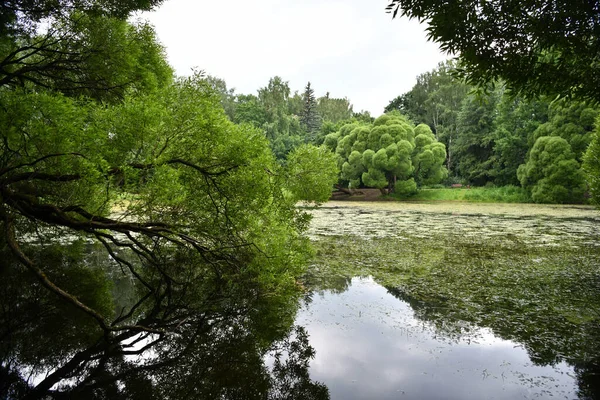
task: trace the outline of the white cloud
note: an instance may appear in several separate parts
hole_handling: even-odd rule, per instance
[[[166,46],[169,60],[179,75],[188,75],[193,68],[199,68],[223,79],[239,93],[256,93],[257,89],[266,85],[270,77],[277,75],[290,82],[291,89],[301,91],[309,80],[319,97],[328,91],[334,97],[348,97],[356,110],[366,109],[377,116],[394,97],[411,89],[417,75],[430,70],[447,57],[438,51],[437,45],[426,42],[423,25],[404,19],[393,20],[384,10],[388,0],[325,0],[285,1],[271,0],[214,2],[185,0],[167,0],[157,11],[143,14],[156,28],[159,39]]]

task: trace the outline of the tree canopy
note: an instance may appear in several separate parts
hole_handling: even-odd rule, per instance
[[[351,188],[358,188],[362,186],[377,188],[389,192],[393,191],[402,195],[408,195],[416,191],[417,185],[438,183],[447,177],[447,171],[443,164],[446,157],[445,146],[437,141],[430,128],[425,123],[415,127],[403,116],[397,113],[383,114],[371,124],[356,122],[344,125],[337,132],[326,135],[324,144],[338,155],[342,181],[347,181]]]
[[[0,37],[0,254],[3,260],[0,272],[0,397],[139,398],[181,398],[184,392],[212,398],[236,393],[243,398],[277,397],[283,393],[304,398],[327,398],[327,389],[310,381],[307,368],[312,351],[303,332],[292,326],[299,293],[296,281],[310,252],[305,232],[309,216],[294,206],[301,198],[320,202],[331,187],[336,165],[331,156],[320,159],[321,149],[308,146],[294,153],[285,169],[276,160],[264,131],[249,123],[238,125],[228,119],[220,102],[231,99],[224,83],[197,72],[189,78],[175,78],[150,25],[125,20],[132,10],[149,8],[156,2],[71,2],[3,2],[3,10],[14,6],[13,18],[6,17]],[[260,93],[266,123],[279,114],[286,87],[281,82]],[[280,346],[290,353],[287,361],[276,355],[272,370],[264,366],[264,355]],[[232,382],[230,376],[254,376],[255,380]],[[38,31],[33,25],[45,19],[48,30]],[[237,360],[231,364],[216,366],[220,357]]]
[[[504,80],[516,93],[531,96],[546,94],[554,96],[575,97],[584,100],[600,101],[600,11],[600,3],[593,1],[579,1],[563,0],[548,2],[533,0],[504,0],[492,2],[481,2],[476,0],[445,2],[433,0],[392,0],[386,9],[394,16],[401,15],[417,19],[428,24],[427,31],[429,39],[440,44],[440,49],[459,58],[462,73],[470,84],[482,86],[500,79]]]
[[[126,89],[151,90],[167,84],[172,77],[172,70],[165,60],[164,49],[157,43],[153,28],[144,23],[131,24],[122,19],[112,16],[112,12],[103,9],[104,2],[90,3],[83,9],[77,4],[64,5],[67,9],[54,10],[50,4],[22,4],[26,11],[14,11],[18,14],[8,25],[13,28],[0,37],[0,87],[17,87],[29,84],[61,92],[70,96],[84,95],[97,99],[112,101],[117,98],[122,98]],[[41,18],[48,18],[53,22],[43,29],[34,26],[25,32],[21,26],[30,24]],[[131,3],[132,10],[139,9]]]
[[[518,170],[518,176],[523,186],[531,192],[533,200],[537,202],[554,203],[576,202],[581,199],[585,190],[584,176],[569,144],[566,140],[558,136],[542,136],[537,139],[529,155],[527,163],[520,166]]]
[[[524,184],[517,174],[519,167],[527,164],[537,139],[541,137],[560,137],[565,139],[577,162],[576,175],[581,177],[582,161],[592,138],[595,121],[598,116],[598,108],[592,103],[570,99],[555,99],[545,96],[530,98],[514,94],[502,81],[487,86],[487,90],[479,91],[456,76],[453,70],[457,64],[453,62],[440,63],[434,70],[418,75],[416,83],[411,90],[393,99],[386,109],[403,111],[414,123],[425,123],[432,129],[438,140],[446,145],[448,155],[446,164],[449,171],[449,178],[445,183],[456,183],[480,186],[520,186],[527,189],[523,191],[524,199],[532,195],[531,182]],[[566,184],[571,192],[560,200],[555,196],[535,196],[535,202],[585,202],[585,196],[577,184]],[[589,170],[585,179],[588,184],[594,179]]]

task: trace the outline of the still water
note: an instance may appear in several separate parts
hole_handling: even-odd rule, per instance
[[[310,236],[317,248],[316,260],[304,282],[310,293],[295,322],[306,328],[316,355],[310,366],[311,379],[325,383],[334,399],[599,399],[600,310],[600,215],[594,207],[503,204],[360,202],[330,202],[313,211]]]
[[[252,288],[218,285],[199,276],[184,291],[194,290],[193,303],[183,302],[179,310],[187,312],[173,334],[142,333],[126,326],[117,333],[103,333],[92,319],[69,308],[51,293],[39,289],[36,278],[18,266],[0,269],[0,398],[139,399],[289,399],[600,399],[600,213],[592,207],[568,206],[374,203],[328,203],[314,211],[309,234],[316,252],[307,273],[298,280],[297,290],[277,296],[256,296]],[[162,297],[152,307],[138,308],[139,294],[145,291],[125,267],[121,269],[99,244],[77,243],[52,246],[30,246],[29,250],[60,283],[80,285],[82,299],[115,316],[124,314],[136,322],[158,310]],[[195,260],[182,258],[170,266],[178,270],[189,261],[191,268],[198,268]],[[134,255],[123,251],[120,256],[135,261]]]
[[[354,277],[346,291],[338,294],[328,290],[314,293],[299,313],[296,322],[306,328],[310,336],[310,342],[316,351],[316,358],[312,361],[310,369],[311,379],[325,383],[333,399],[510,399],[577,398],[577,387],[572,368],[563,362],[553,366],[536,366],[532,364],[526,351],[517,343],[497,338],[487,329],[476,329],[461,337],[444,336],[429,325],[415,318],[409,304],[395,297],[371,278]]]

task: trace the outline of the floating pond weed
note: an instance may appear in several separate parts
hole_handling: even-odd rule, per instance
[[[418,317],[441,332],[461,337],[473,327],[488,328],[497,336],[520,343],[527,351],[535,365],[555,365],[563,360],[583,370],[584,374],[597,372],[600,357],[600,218],[596,209],[585,207],[565,207],[530,205],[526,207],[501,205],[494,207],[441,205],[418,205],[403,203],[348,204],[329,203],[319,210],[315,210],[311,233],[316,252],[313,264],[305,278],[305,286],[319,290],[334,288],[343,291],[352,277],[372,277],[395,296],[409,303]]]

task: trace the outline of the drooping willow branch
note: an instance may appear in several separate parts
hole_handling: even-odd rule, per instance
[[[15,236],[14,218],[3,209],[0,209],[0,217],[4,220],[6,241],[13,254],[19,262],[29,269],[47,289],[54,293],[67,302],[89,315],[96,320],[102,329],[107,333],[110,331],[122,331],[126,330],[137,331],[142,331],[158,333],[162,333],[164,331],[138,325],[111,326],[105,321],[103,316],[80,301],[76,298],[53,283],[43,271],[23,252],[18,243]]]
[[[160,330],[153,326],[129,325],[118,325],[132,316],[139,307],[153,295],[155,299],[155,306],[148,316],[156,316],[162,302],[166,297],[168,303],[163,312],[168,315],[171,302],[173,284],[182,284],[163,269],[154,251],[137,239],[136,234],[155,240],[163,240],[176,246],[193,249],[207,264],[212,266],[217,277],[221,275],[217,264],[224,262],[231,265],[236,264],[231,255],[221,254],[221,250],[231,250],[236,246],[226,246],[222,249],[211,249],[197,239],[163,222],[151,222],[141,223],[124,221],[92,214],[80,206],[73,205],[61,207],[43,202],[43,193],[27,194],[22,192],[22,187],[13,187],[13,185],[24,181],[41,181],[63,183],[75,182],[83,178],[77,174],[54,174],[41,171],[31,171],[14,173],[17,169],[36,166],[49,158],[67,156],[81,156],[76,153],[49,154],[30,162],[23,163],[0,171],[0,194],[2,202],[9,208],[2,209],[2,218],[5,223],[6,235],[9,247],[19,262],[31,270],[46,288],[95,319],[106,334],[111,331],[131,329],[135,331],[164,332],[165,326],[159,323]],[[22,250],[16,238],[13,211],[35,222],[43,222],[53,226],[64,227],[77,231],[91,234],[104,246],[111,258],[120,265],[126,267],[130,272],[148,291],[129,311],[118,316],[112,323],[108,323],[101,315],[53,283],[45,274]],[[111,244],[118,247],[124,247],[132,251],[139,257],[142,264],[147,263],[162,275],[162,280],[158,287],[145,280],[133,264],[121,257],[112,250]],[[172,159],[163,163],[182,165],[200,173],[204,178],[209,186],[214,185],[220,196],[224,195],[221,191],[215,178],[228,173],[239,166],[224,167],[220,165],[203,167],[181,159]],[[156,166],[152,164],[131,164],[130,167],[141,169],[150,169]],[[220,207],[209,193],[214,205],[218,212]],[[124,235],[129,240],[123,241],[114,234]],[[239,247],[250,245],[242,241]],[[174,322],[176,326],[182,323],[180,319]],[[222,213],[229,222],[226,211]],[[158,289],[164,283],[164,289]]]
[[[0,176],[12,171],[25,167],[32,167],[39,163],[47,160],[51,158],[70,156],[74,156],[83,158],[87,158],[83,154],[74,152],[68,153],[58,153],[48,154],[30,162],[24,163],[9,167],[0,169]]]

